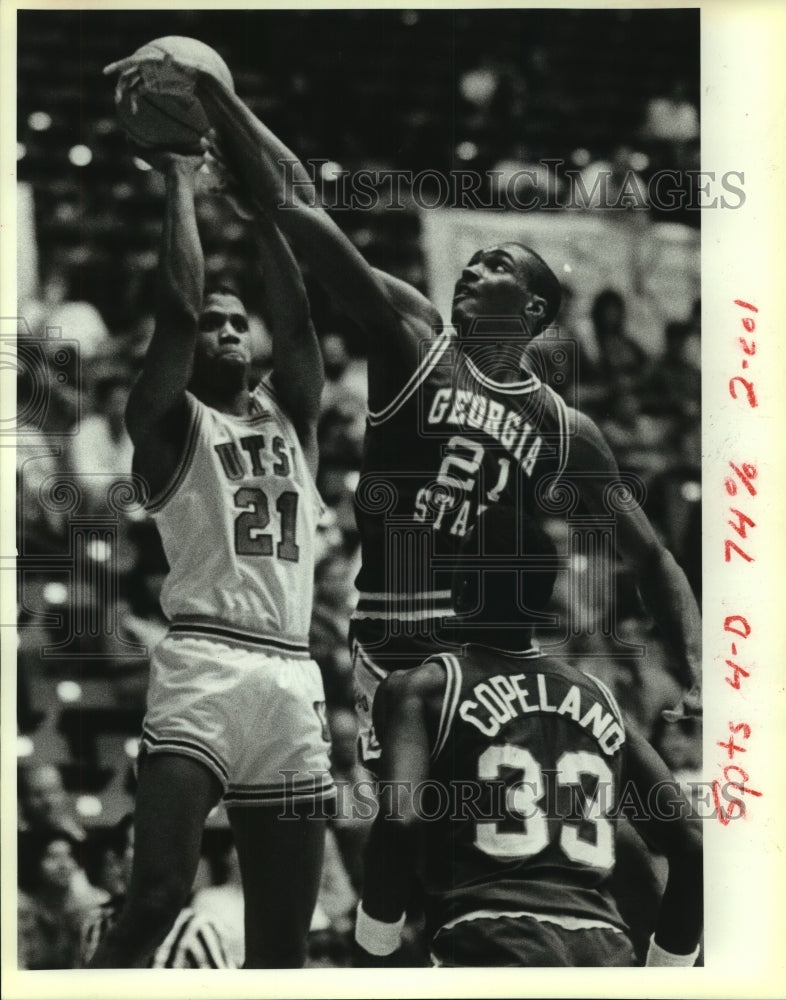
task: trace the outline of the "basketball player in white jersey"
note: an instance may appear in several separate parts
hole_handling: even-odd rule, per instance
[[[322,864],[324,821],[307,817],[316,802],[336,794],[330,777],[322,679],[306,645],[311,612],[315,533],[320,504],[313,478],[317,462],[315,429],[323,378],[322,362],[300,274],[284,240],[271,221],[259,218],[260,279],[269,308],[273,348],[273,374],[249,393],[251,347],[247,310],[228,287],[203,293],[204,266],[194,207],[194,177],[201,160],[162,153],[153,158],[166,180],[166,206],[155,331],[125,417],[134,446],[134,468],[150,489],[148,507],[158,526],[170,568],[161,599],[171,627],[153,655],[140,758],[135,818],[135,862],[125,911],[92,960],[92,967],[142,967],[163,939],[190,892],[198,862],[204,820],[223,797],[239,852],[245,900],[246,967],[301,967]]]
[[[294,154],[227,87],[199,66],[151,52],[119,60],[104,71],[120,73],[118,89],[165,86],[195,92],[219,135],[222,150],[245,190],[267,209],[314,274],[368,336],[368,423],[357,505],[363,564],[357,581],[360,597],[352,625],[362,745],[366,764],[379,755],[370,720],[375,688],[391,670],[413,667],[440,644],[439,623],[449,611],[449,590],[429,562],[429,546],[440,557],[456,539],[468,533],[489,502],[498,502],[504,487],[512,504],[528,493],[523,509],[534,517],[537,481],[557,476],[578,484],[584,513],[608,519],[607,488],[618,475],[615,460],[593,421],[568,407],[532,373],[520,371],[524,348],[556,318],[562,289],[546,263],[529,248],[512,242],[474,253],[457,281],[448,331],[435,306],[414,288],[370,266],[319,203],[311,176]],[[699,609],[683,571],[661,543],[640,506],[615,512],[617,550],[635,575],[643,599],[675,651],[675,662],[688,693],[676,713],[700,711],[701,629]],[[425,523],[434,529],[407,566],[401,560],[380,570],[385,538],[388,494],[394,495],[393,515],[417,534]],[[429,487],[444,475],[449,491],[461,494],[450,518],[443,516]],[[544,413],[549,420],[543,436],[538,423]]]

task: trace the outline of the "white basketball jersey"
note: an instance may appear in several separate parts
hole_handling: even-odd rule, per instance
[[[191,418],[182,459],[168,486],[149,502],[148,508],[158,527],[170,568],[161,595],[162,608],[174,627],[239,640],[244,634],[255,646],[260,639],[285,653],[307,646],[312,604],[315,532],[322,505],[294,428],[275,400],[271,386],[262,382],[253,394],[250,415],[242,417],[218,412],[187,393]]]

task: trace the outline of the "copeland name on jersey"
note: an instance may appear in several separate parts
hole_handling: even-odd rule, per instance
[[[444,654],[434,658],[446,669],[447,681],[430,775],[436,785],[449,790],[450,805],[432,822],[423,823],[422,873],[427,894],[427,914],[432,931],[457,917],[479,911],[560,915],[625,927],[607,888],[614,861],[614,810],[619,798],[625,731],[614,697],[600,681],[540,652],[508,653],[469,644],[460,655]]]
[[[435,337],[421,365],[401,394],[382,411],[369,414],[361,475],[355,501],[357,520],[362,542],[363,564],[356,582],[360,595],[355,620],[376,618],[392,621],[414,621],[450,614],[450,561],[458,545],[489,506],[500,501],[527,514],[537,515],[537,487],[542,479],[553,485],[567,465],[569,438],[567,410],[563,401],[534,375],[523,372],[520,381],[502,384],[486,376],[468,356],[456,356],[455,334],[449,329]]]
[[[312,541],[320,511],[320,501],[294,428],[275,400],[272,389],[262,382],[252,395],[251,412],[245,418],[219,412],[188,395],[191,418],[184,455],[168,487],[147,505],[157,525],[170,567],[161,595],[162,608],[171,622],[223,626],[258,637],[279,639],[300,646],[307,645],[311,611],[314,556]]]

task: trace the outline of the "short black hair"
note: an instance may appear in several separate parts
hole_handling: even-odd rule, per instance
[[[514,246],[524,251],[527,256],[526,264],[529,280],[529,290],[545,300],[546,306],[540,329],[544,328],[554,321],[559,311],[562,299],[562,286],[553,271],[541,256],[531,248],[517,241],[506,241],[502,246]]]
[[[230,277],[226,276],[222,276],[208,281],[205,286],[203,296],[203,302],[213,295],[231,295],[243,303],[243,298],[238,284]]]

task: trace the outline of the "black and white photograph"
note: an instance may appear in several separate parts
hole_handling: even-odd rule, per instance
[[[35,6],[4,8],[3,55],[16,64],[3,100],[2,458],[3,960],[6,996],[241,996],[562,995],[721,996],[778,996],[786,981],[773,888],[783,877],[776,764],[786,723],[777,619],[783,529],[776,515],[783,364],[774,227],[783,218],[783,88],[774,77],[778,4],[751,4],[747,23],[734,4],[368,7]]]

